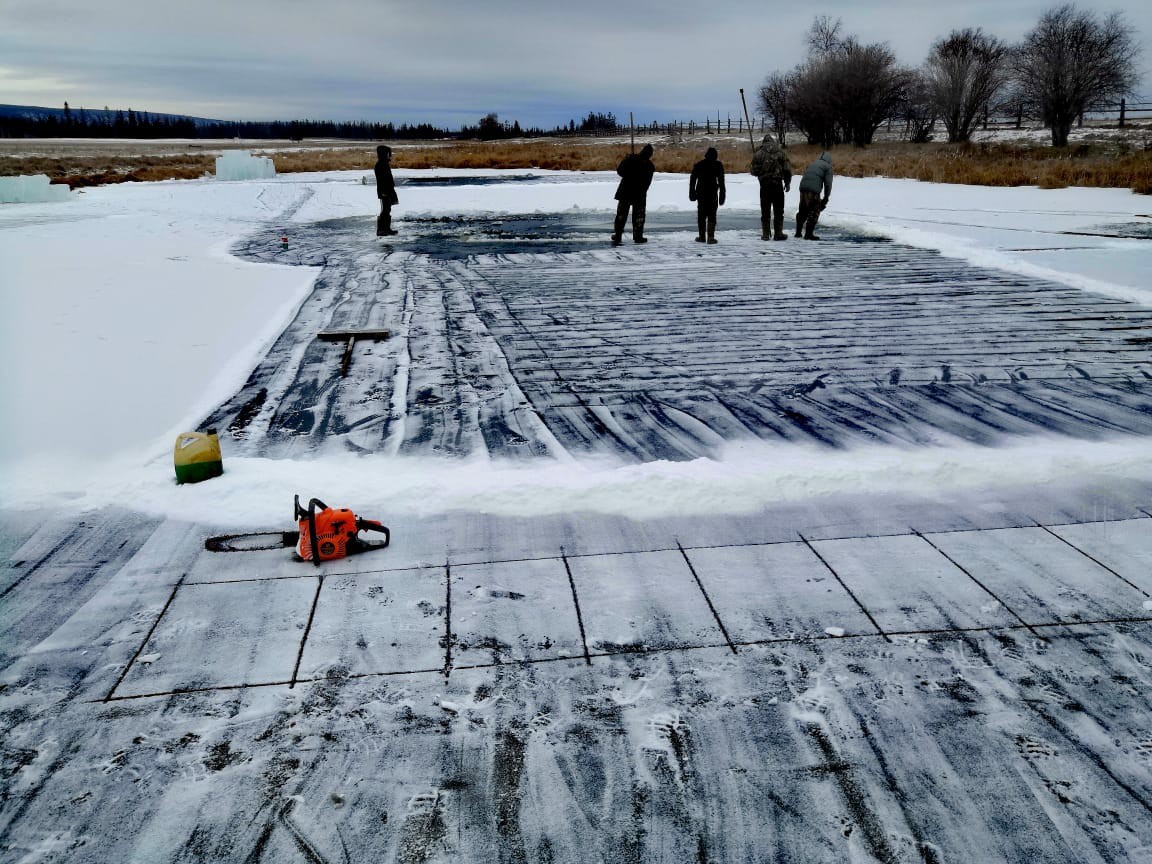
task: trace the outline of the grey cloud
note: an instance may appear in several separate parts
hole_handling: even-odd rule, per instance
[[[866,7],[838,0],[817,8],[739,0],[705,7],[682,0],[624,3],[614,0],[544,5],[540,0],[501,0],[465,5],[447,0],[324,0],[250,0],[241,4],[219,0],[165,4],[126,0],[82,4],[74,0],[0,0],[0,65],[20,77],[64,79],[76,88],[71,101],[200,113],[192,106],[212,106],[215,114],[229,118],[316,117],[457,123],[493,110],[527,124],[553,125],[591,110],[636,111],[641,119],[698,118],[717,110],[739,112],[738,86],[753,90],[770,71],[791,68],[803,55],[803,36],[815,12],[842,17],[846,29],[867,41],[889,41],[904,63],[919,64],[932,41],[954,27],[979,26],[1006,39],[1017,39],[1051,3],[1006,4],[987,0],[942,5],[905,0]],[[1152,11],[1141,8],[1128,13],[1143,39],[1152,29]],[[1082,4],[1109,12],[1112,7],[1103,2]],[[19,92],[8,92],[2,101],[22,101]]]

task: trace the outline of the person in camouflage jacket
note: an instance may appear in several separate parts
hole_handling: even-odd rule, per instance
[[[792,174],[790,162],[784,150],[772,135],[766,135],[754,154],[750,167],[750,173],[758,178],[760,186],[760,199],[762,230],[762,239],[787,240],[787,235],[783,230],[783,213],[785,192],[789,191]]]

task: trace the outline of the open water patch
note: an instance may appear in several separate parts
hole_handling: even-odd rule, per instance
[[[473,256],[527,253],[570,254],[611,247],[614,211],[575,210],[566,212],[507,215],[418,217],[392,220],[398,235],[385,238],[375,237],[375,217],[343,217],[294,227],[292,241],[307,246],[312,255],[298,263],[308,263],[318,255],[363,253],[374,248],[383,251],[404,251],[446,261],[466,259]],[[689,211],[649,211],[644,230],[654,249],[677,233],[695,236],[697,229],[696,213]],[[716,237],[721,245],[734,240],[748,240],[747,234],[761,232],[760,212],[752,210],[721,211]],[[832,226],[820,226],[819,233],[825,240],[858,244],[885,244],[891,241]],[[285,251],[277,245],[278,238],[270,238],[258,257]],[[624,247],[633,246],[630,222],[624,233]],[[247,258],[254,250],[249,242],[237,250]],[[277,255],[276,263],[297,263]]]

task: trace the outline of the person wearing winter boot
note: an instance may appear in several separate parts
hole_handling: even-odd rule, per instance
[[[825,151],[806,168],[800,183],[800,202],[796,220],[796,237],[800,237],[802,229],[804,238],[810,240],[820,240],[814,233],[820,214],[827,206],[832,186],[833,176],[831,155]]]
[[[395,183],[390,166],[391,148],[380,144],[376,149],[378,158],[374,166],[374,171],[378,198],[380,202],[380,211],[377,221],[376,232],[378,237],[395,235],[399,232],[391,228],[391,209],[393,205],[398,204],[398,198],[395,187]]]
[[[780,241],[789,239],[783,228],[785,192],[790,191],[790,186],[792,174],[790,162],[784,150],[772,135],[766,135],[754,154],[749,171],[759,180],[762,233],[762,240],[772,239]]]
[[[718,207],[724,205],[726,196],[723,165],[718,159],[718,151],[710,146],[706,151],[704,159],[699,161],[694,165],[690,177],[689,200],[697,202],[698,231],[697,242],[716,243],[715,233],[716,229]]]
[[[651,145],[645,145],[639,154],[631,154],[625,157],[618,166],[617,172],[621,179],[614,198],[618,203],[612,238],[613,246],[621,245],[623,232],[631,208],[634,243],[648,243],[644,233],[646,210],[646,195],[652,181],[655,169],[651,159],[654,151]]]

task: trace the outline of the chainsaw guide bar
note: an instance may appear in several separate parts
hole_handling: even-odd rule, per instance
[[[205,542],[205,549],[214,552],[243,552],[272,550],[296,546],[299,539],[299,531],[288,532],[261,532],[221,535],[208,538]]]

